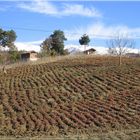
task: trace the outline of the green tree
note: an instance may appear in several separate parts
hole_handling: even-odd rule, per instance
[[[67,40],[65,36],[63,31],[59,30],[55,30],[53,33],[53,34],[50,35],[49,38],[47,38],[42,42],[40,46],[41,48],[41,52],[42,56],[49,55],[53,55],[53,56],[58,54],[62,55],[65,54],[64,47],[64,41],[65,41]]]
[[[49,55],[52,47],[51,43],[52,45],[52,40],[50,36],[49,38],[47,38],[42,42],[40,46],[41,48],[41,56],[44,56]]]
[[[66,41],[67,40],[65,36],[63,31],[59,30],[55,30],[52,35],[50,35],[52,41],[51,42],[51,50],[55,50],[57,54],[58,54],[62,55],[64,52],[64,41]]]
[[[16,46],[12,46],[14,47],[10,48],[8,54],[9,52],[9,58],[11,62],[15,62],[19,60],[20,60],[20,54],[21,54],[19,50],[18,52],[18,48],[17,50]]]
[[[14,41],[15,41],[17,36],[16,35],[15,31],[11,30],[7,31],[5,31],[2,29],[0,29],[0,46],[4,47],[8,46],[6,47],[10,48],[14,46]]]
[[[16,34],[14,30],[10,30],[6,31],[2,29],[0,29],[0,61],[1,63],[5,63],[15,61],[19,59],[20,57],[20,55],[15,45],[14,46],[14,41],[15,41],[17,36],[16,35]],[[9,51],[4,51],[1,49],[6,47],[10,48],[9,49]]]
[[[90,40],[88,35],[84,34],[79,40],[80,45],[84,45],[84,50],[86,50],[86,46],[89,45]]]

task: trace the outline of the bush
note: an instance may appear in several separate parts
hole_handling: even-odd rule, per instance
[[[10,61],[15,62],[19,60],[20,60],[20,52],[16,51],[9,51],[9,55]]]

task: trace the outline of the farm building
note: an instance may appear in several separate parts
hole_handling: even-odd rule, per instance
[[[25,52],[21,54],[21,60],[26,61],[36,61],[38,59],[37,56],[37,52],[33,51],[28,51],[30,52]]]
[[[127,53],[126,56],[128,57],[132,57],[137,58],[135,57],[140,57],[140,54],[138,53]]]
[[[89,54],[93,54],[97,51],[93,48],[83,51],[83,53],[89,55]]]

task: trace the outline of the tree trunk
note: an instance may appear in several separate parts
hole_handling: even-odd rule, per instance
[[[122,56],[120,54],[119,59],[119,66],[123,65],[122,64]]]
[[[86,51],[86,45],[84,45],[84,51]]]

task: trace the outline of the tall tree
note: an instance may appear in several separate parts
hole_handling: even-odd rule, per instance
[[[5,47],[7,46],[9,48],[14,47],[14,41],[15,41],[17,36],[16,35],[15,31],[13,30],[5,31],[2,29],[0,29],[0,46]]]
[[[57,53],[61,55],[64,53],[64,41],[66,41],[67,40],[65,36],[63,31],[59,30],[55,30],[52,35],[50,35],[52,41],[51,44],[52,48],[51,46],[51,50],[55,50],[56,52]]]
[[[53,33],[53,34],[50,35],[48,39],[47,37],[40,46],[41,47],[41,51],[44,57],[45,54],[55,55],[53,54],[59,54],[61,55],[65,53],[64,48],[64,41],[65,41],[67,40],[65,36],[63,31],[59,30],[55,30]]]
[[[84,50],[86,50],[86,46],[89,45],[90,40],[88,35],[84,34],[79,40],[80,45],[84,45]]]
[[[108,53],[112,55],[120,57],[119,58],[119,65],[123,64],[122,63],[122,56],[126,54],[129,50],[129,49],[134,47],[135,43],[133,39],[129,38],[125,35],[120,35],[120,34],[118,35],[114,38],[107,41],[108,51]]]

